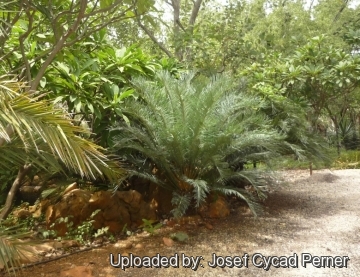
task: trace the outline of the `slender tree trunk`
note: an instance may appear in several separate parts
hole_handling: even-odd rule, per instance
[[[333,120],[335,126],[336,142],[337,152],[338,156],[340,156],[341,140],[339,133],[339,129],[338,122],[336,117],[334,117]]]
[[[334,124],[336,138],[336,142],[337,152],[338,156],[340,156],[341,143],[341,139],[339,133],[339,125],[337,116],[333,114],[330,108],[329,107],[325,107],[326,111],[327,110],[330,117]]]
[[[11,188],[8,194],[5,205],[0,214],[0,220],[6,219],[6,218],[9,214],[11,211],[12,206],[16,193],[20,187],[23,179],[31,167],[30,163],[29,165],[25,165],[19,169],[17,176],[14,182],[13,183]]]

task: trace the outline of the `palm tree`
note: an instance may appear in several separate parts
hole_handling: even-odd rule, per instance
[[[5,205],[0,214],[0,223],[10,212],[15,193],[21,185],[23,177],[27,174],[31,167],[39,168],[53,172],[69,170],[85,178],[106,178],[111,182],[115,182],[125,176],[125,171],[120,168],[118,162],[112,160],[105,154],[104,149],[80,136],[89,132],[79,126],[74,125],[67,114],[61,108],[56,108],[49,102],[34,96],[27,92],[26,84],[8,79],[5,75],[0,81],[0,168],[4,169],[19,166],[19,172],[9,192]],[[13,242],[13,232],[9,232],[0,227],[0,260],[7,266],[6,261],[10,261],[10,264],[14,264],[19,255]]]

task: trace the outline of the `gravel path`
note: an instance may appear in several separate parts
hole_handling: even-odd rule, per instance
[[[308,171],[297,170],[280,173],[287,182],[274,190],[264,204],[265,212],[260,218],[254,219],[245,207],[236,207],[228,218],[209,222],[215,227],[211,231],[203,226],[187,226],[185,230],[190,236],[189,242],[185,244],[177,243],[171,247],[163,246],[162,237],[170,230],[163,229],[161,234],[151,237],[135,236],[128,238],[134,245],[140,243],[140,247],[127,250],[122,247],[127,242],[121,242],[98,249],[72,256],[24,271],[24,276],[43,276],[48,277],[59,276],[59,271],[75,266],[86,265],[92,268],[94,277],[141,276],[283,276],[360,276],[360,170],[350,170],[332,171],[327,170],[315,171],[311,177]],[[158,253],[167,257],[183,253],[188,256],[203,256],[196,271],[183,267],[180,262],[179,268],[130,268],[124,271],[109,265],[109,253],[114,254],[117,261],[117,255],[126,252],[141,256],[154,256]],[[269,270],[256,267],[251,260],[258,253],[255,263],[266,262],[260,257],[281,256],[289,257],[297,255],[297,268],[278,268],[271,266]],[[212,268],[207,263],[212,261],[213,253],[217,256],[231,256],[243,261],[242,257],[246,252],[249,256],[248,267],[234,268],[227,267],[221,268]],[[312,257],[315,264],[322,259],[314,256],[330,256],[326,260],[334,260],[338,266],[344,265],[348,267],[315,267],[309,262],[305,268],[302,264],[304,258]],[[287,258],[280,258],[285,267]]]

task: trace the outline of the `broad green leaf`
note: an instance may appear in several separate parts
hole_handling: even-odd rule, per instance
[[[81,71],[83,71],[87,68],[92,65],[96,62],[96,59],[91,59],[89,60],[82,66]]]
[[[68,75],[70,72],[70,70],[68,66],[61,62],[58,62],[57,65],[58,68],[63,71],[67,73]]]
[[[94,109],[94,113],[99,120],[103,119],[102,118],[102,115],[99,109],[95,107]]]
[[[53,103],[55,104],[62,101],[65,96],[60,96],[56,97]]]
[[[122,116],[123,114],[121,108],[117,107],[113,110],[115,110],[115,112],[118,116]]]
[[[124,47],[120,49],[117,49],[115,53],[117,58],[122,58],[125,54],[127,49]]]
[[[40,85],[43,89],[46,85],[46,77],[45,76],[41,78],[43,79],[40,80]]]
[[[100,8],[103,9],[109,7],[112,3],[113,5],[113,1],[111,0],[100,0]]]
[[[90,103],[88,103],[87,106],[91,112],[92,113],[94,113],[94,108],[92,104]]]
[[[77,100],[78,99],[76,95],[70,95],[69,98],[70,102],[73,102]]]
[[[112,92],[115,98],[119,93],[119,87],[115,84],[113,84],[112,87]]]
[[[79,113],[81,111],[82,103],[80,99],[78,98],[77,97],[74,103],[74,106],[77,113]]]
[[[36,34],[37,37],[41,38],[45,38],[47,37],[43,34]]]
[[[119,100],[122,100],[130,96],[134,93],[134,89],[129,89],[125,91],[120,94]]]

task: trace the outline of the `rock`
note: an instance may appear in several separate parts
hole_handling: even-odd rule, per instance
[[[174,227],[177,223],[177,220],[173,219],[166,221],[166,226],[170,227]]]
[[[114,193],[110,191],[98,191],[92,194],[90,192],[75,188],[75,183],[67,187],[67,193],[65,193],[59,202],[48,207],[46,211],[46,220],[48,228],[59,219],[67,217],[73,222],[73,227],[77,226],[89,218],[94,211],[99,210],[92,218],[93,222],[93,226],[95,230],[105,227],[109,227],[109,232],[114,233],[118,233],[122,231],[125,225],[129,227],[137,227],[143,223],[141,219],[156,220],[157,218],[155,208],[152,208],[151,204],[144,201],[140,193],[134,190],[126,191],[121,191]],[[54,227],[59,236],[63,236],[67,231],[67,227],[65,223],[56,223]]]
[[[20,196],[23,201],[27,202],[32,204],[33,203],[40,197],[42,189],[42,186],[33,186],[27,185],[29,186],[21,186],[19,190]]]
[[[174,245],[174,241],[170,238],[163,237],[163,241],[165,246],[172,247]]]
[[[32,216],[32,214],[29,210],[25,209],[19,209],[21,210],[17,210],[13,212],[14,216],[20,219],[25,219]]]
[[[128,191],[117,191],[116,194],[118,197],[118,198],[122,200],[126,203],[134,207],[134,208],[139,207],[140,203],[141,203],[142,197],[140,193],[134,190],[130,190]]]
[[[64,190],[64,194],[66,194],[73,190],[78,188],[77,183],[75,182],[71,184]]]
[[[114,244],[114,247],[127,249],[131,249],[133,247],[133,243],[130,241],[122,240],[120,240]]]
[[[66,249],[68,248],[75,247],[79,247],[80,245],[78,241],[74,240],[67,240],[60,242],[62,243],[62,247]]]
[[[230,214],[230,210],[226,201],[224,197],[219,196],[215,201],[210,203],[208,206],[207,216],[211,218],[222,218],[226,217]]]
[[[54,241],[52,246],[53,246],[54,249],[60,249],[64,246],[63,245],[61,241]]]
[[[46,199],[45,199],[43,200],[42,200],[37,204],[33,206],[31,206],[36,208],[35,212],[33,212],[33,216],[34,218],[38,218],[44,213],[46,213],[47,208],[51,205],[50,201]],[[29,208],[30,211],[30,206]]]
[[[30,183],[34,186],[36,186],[41,182],[41,178],[37,175],[36,174],[33,178],[32,182]]]
[[[34,206],[29,206],[29,212],[32,213],[32,214],[36,212],[37,206],[38,205],[32,205]]]
[[[131,249],[133,246],[132,242],[127,242],[124,247],[126,249]]]
[[[142,219],[153,220],[157,220],[156,210],[151,208],[151,204],[143,201],[142,201],[137,205],[139,206],[134,206],[130,205],[129,207],[129,211],[131,215],[132,222],[133,222],[135,226],[133,227],[137,227],[143,224],[143,223]]]
[[[59,236],[63,236],[67,231],[67,224],[63,222],[58,224],[56,221],[57,219],[69,217],[69,220],[72,221],[75,227],[79,225],[82,222],[89,218],[92,212],[89,208],[89,204],[88,203],[91,197],[91,193],[90,192],[78,189],[74,189],[62,197],[61,201],[55,204],[48,207],[46,211],[46,221],[48,228],[55,222],[54,229]]]
[[[115,233],[121,232],[125,224],[130,227],[131,223],[131,217],[127,205],[117,197],[117,194],[114,195],[111,191],[99,191],[94,193],[89,201],[89,205],[93,211],[100,209],[100,211],[94,217],[94,228],[97,229],[108,226],[110,232]]]
[[[207,223],[205,223],[205,227],[210,230],[214,229],[213,228],[213,226],[211,224]]]
[[[134,248],[139,249],[143,249],[144,247],[144,245],[140,243],[134,246],[136,247]]]
[[[92,268],[87,266],[77,266],[70,269],[61,271],[60,273],[60,277],[94,277]]]

